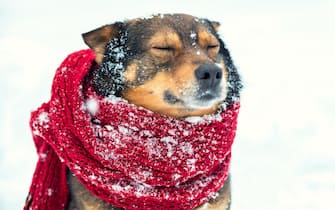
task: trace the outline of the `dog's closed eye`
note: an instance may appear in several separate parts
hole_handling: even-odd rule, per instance
[[[153,46],[152,49],[154,50],[161,51],[174,52],[175,50],[175,48],[171,46]]]
[[[209,45],[207,46],[207,50],[210,50],[219,48],[219,45],[215,44],[211,45]]]
[[[167,62],[175,56],[177,55],[177,52],[176,47],[175,47],[171,45],[167,45],[163,44],[164,45],[159,44],[157,45],[153,45],[151,48],[151,52],[155,57],[159,59],[159,63],[163,63]]]
[[[205,46],[205,49],[210,57],[215,58],[219,51],[220,45],[218,44],[207,44],[209,45]]]

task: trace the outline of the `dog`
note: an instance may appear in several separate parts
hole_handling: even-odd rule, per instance
[[[231,104],[239,97],[239,93],[242,86],[239,75],[230,56],[230,54],[223,41],[218,34],[220,23],[199,18],[184,14],[168,14],[164,15],[157,15],[147,18],[140,18],[106,25],[82,35],[85,43],[96,53],[95,61],[100,67],[93,74],[93,85],[96,92],[103,96],[113,95],[124,98],[130,103],[140,106],[157,113],[179,119],[189,117],[208,115],[215,113],[222,103]],[[112,206],[97,198],[82,185],[69,170],[68,175],[68,182],[71,197],[68,210],[88,210],[123,209],[118,207]],[[231,197],[230,179],[229,177],[217,195],[208,202],[195,209],[229,209]],[[109,72],[103,67],[114,59],[122,59],[123,72]],[[124,53],[112,52],[108,46],[111,42],[121,47]]]

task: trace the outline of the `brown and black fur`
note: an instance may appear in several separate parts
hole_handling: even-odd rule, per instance
[[[96,54],[96,61],[99,66],[93,73],[93,85],[97,93],[106,96],[114,95],[125,98],[131,103],[141,106],[158,113],[176,118],[183,118],[191,116],[200,116],[213,113],[220,109],[221,104],[229,105],[239,98],[239,93],[242,86],[239,76],[228,51],[224,43],[217,33],[219,23],[182,14],[173,14],[171,15],[158,15],[150,18],[136,19],[107,25],[87,33],[83,34],[84,41]],[[81,185],[69,170],[68,181],[71,193],[70,203],[67,209],[88,210],[123,209],[114,207],[97,198]],[[216,197],[195,209],[229,209],[230,203],[230,177],[226,182]]]

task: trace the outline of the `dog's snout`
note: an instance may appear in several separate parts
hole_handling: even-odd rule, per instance
[[[203,64],[196,69],[195,74],[195,76],[197,80],[200,85],[200,87],[207,90],[210,89],[217,87],[220,83],[222,79],[222,69],[221,69],[215,65],[205,64]]]

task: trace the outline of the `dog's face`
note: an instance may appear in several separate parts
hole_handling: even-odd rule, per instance
[[[198,116],[214,113],[229,94],[232,98],[234,94],[228,92],[241,87],[233,87],[232,81],[240,80],[222,40],[217,36],[218,23],[181,14],[173,15],[159,15],[143,19],[136,19],[104,26],[93,31],[83,34],[84,40],[96,53],[96,62],[100,65],[94,74],[93,84],[98,93],[105,96],[112,95],[122,96],[131,103],[141,106],[158,113],[178,118],[190,116]]]

